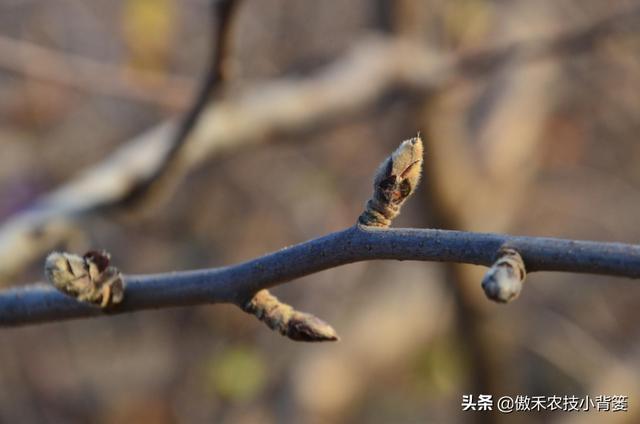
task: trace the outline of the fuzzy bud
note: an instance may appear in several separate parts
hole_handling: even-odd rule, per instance
[[[482,283],[482,287],[487,297],[490,299],[500,303],[506,303],[511,301],[518,297],[521,291],[526,274],[524,261],[518,252],[512,249],[501,249],[500,256],[483,278]]]
[[[340,340],[334,329],[328,324],[320,319],[310,314],[298,311],[292,307],[280,301],[267,290],[261,290],[254,295],[250,301],[246,303],[243,309],[247,312],[252,314],[262,321],[270,328],[278,331],[283,335],[293,340],[298,341],[310,342],[333,341]]]
[[[359,224],[367,226],[388,227],[393,219],[400,213],[400,208],[405,201],[414,191],[420,179],[423,159],[423,145],[419,134],[417,137],[404,141],[400,145],[379,167],[374,178],[374,190],[373,195],[366,205],[365,210],[358,219]]]
[[[65,294],[75,297],[79,301],[92,303],[104,308],[120,303],[124,296],[124,281],[118,269],[110,265],[110,255],[104,251],[91,251],[82,256],[60,252],[52,252],[45,260],[45,275],[48,281]]]

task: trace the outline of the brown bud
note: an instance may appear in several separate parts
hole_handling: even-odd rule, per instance
[[[335,341],[339,340],[338,335],[332,327],[320,319],[310,314],[298,311],[292,307],[280,301],[267,290],[259,290],[243,308],[245,311],[254,315],[271,329],[279,331],[284,336],[296,341],[312,342]]]
[[[405,200],[413,193],[420,179],[423,159],[423,144],[419,135],[403,142],[379,167],[374,178],[374,190],[372,198],[367,202],[365,210],[358,219],[359,224],[369,226],[388,227],[393,219],[400,213],[400,209]]]
[[[80,301],[92,303],[104,308],[120,303],[124,296],[124,282],[118,269],[110,265],[110,255],[104,251],[91,251],[82,256],[61,252],[52,252],[45,260],[45,275],[48,281],[53,284],[56,288],[66,294],[74,297]]]

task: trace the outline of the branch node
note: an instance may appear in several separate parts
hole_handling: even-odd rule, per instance
[[[286,304],[280,301],[267,290],[264,289],[257,292],[243,307],[244,311],[254,315],[271,329],[279,331],[283,335],[295,341],[313,342],[334,341],[340,340],[337,334],[330,325],[313,315],[295,310],[292,306]]]
[[[389,227],[392,221],[400,212],[401,206],[414,191],[420,179],[423,159],[423,145],[419,133],[416,137],[403,141],[397,149],[379,166],[374,179],[374,191],[372,196],[366,204],[365,209],[358,219],[358,223],[366,226]]]
[[[120,272],[116,267],[110,265],[110,254],[104,251],[90,251],[82,256],[61,252],[52,252],[45,260],[45,275],[48,281],[62,292],[77,299],[78,301],[91,303],[99,306],[104,309],[122,302],[124,295],[124,281]]]
[[[502,248],[499,252],[499,257],[486,274],[483,279],[481,285],[487,297],[492,300],[501,303],[507,303],[517,298],[521,291],[526,275],[525,264],[521,256],[516,250],[509,248]]]

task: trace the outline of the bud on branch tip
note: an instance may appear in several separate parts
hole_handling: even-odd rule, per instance
[[[402,142],[398,148],[381,164],[376,173],[374,180],[374,190],[373,195],[366,205],[365,210],[358,219],[358,223],[365,226],[388,227],[393,219],[400,213],[400,208],[405,201],[415,190],[420,178],[423,160],[423,145],[419,133],[416,137]]]

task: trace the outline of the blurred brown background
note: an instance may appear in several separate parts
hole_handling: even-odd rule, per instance
[[[273,290],[282,299],[331,322],[343,339],[339,343],[319,345],[292,343],[232,306],[193,307],[1,330],[0,335],[0,422],[15,423],[165,423],[502,422],[506,419],[517,422],[638,422],[640,396],[639,289],[633,281],[610,277],[553,273],[530,274],[521,298],[506,306],[488,302],[479,287],[484,268],[424,263],[373,261],[329,270]],[[426,143],[424,189],[407,204],[395,226],[433,227],[636,243],[640,234],[635,218],[640,214],[640,22],[628,19],[622,27],[574,50],[522,64],[508,61],[476,77],[457,77],[436,91],[391,90],[355,113],[287,134],[264,134],[267,143],[234,148],[194,169],[162,208],[137,219],[102,213],[81,220],[77,235],[59,247],[80,252],[91,246],[109,250],[124,273],[153,273],[235,263],[354,224],[371,190],[371,178],[378,163],[401,141],[421,130]],[[23,211],[33,200],[88,169],[136,135],[184,110],[202,73],[209,43],[209,3],[204,0],[54,0],[0,0],[0,220]],[[586,26],[616,12],[640,7],[637,1],[568,0],[520,1],[480,0],[377,1],[247,0],[241,3],[233,30],[230,87],[241,92],[273,79],[311,78],[373,33],[402,37],[441,53],[466,54]],[[628,395],[630,412],[601,414],[548,412],[501,415],[461,412],[462,394]],[[42,281],[41,260],[22,270],[8,285]],[[28,55],[34,46],[47,49],[45,54]]]

